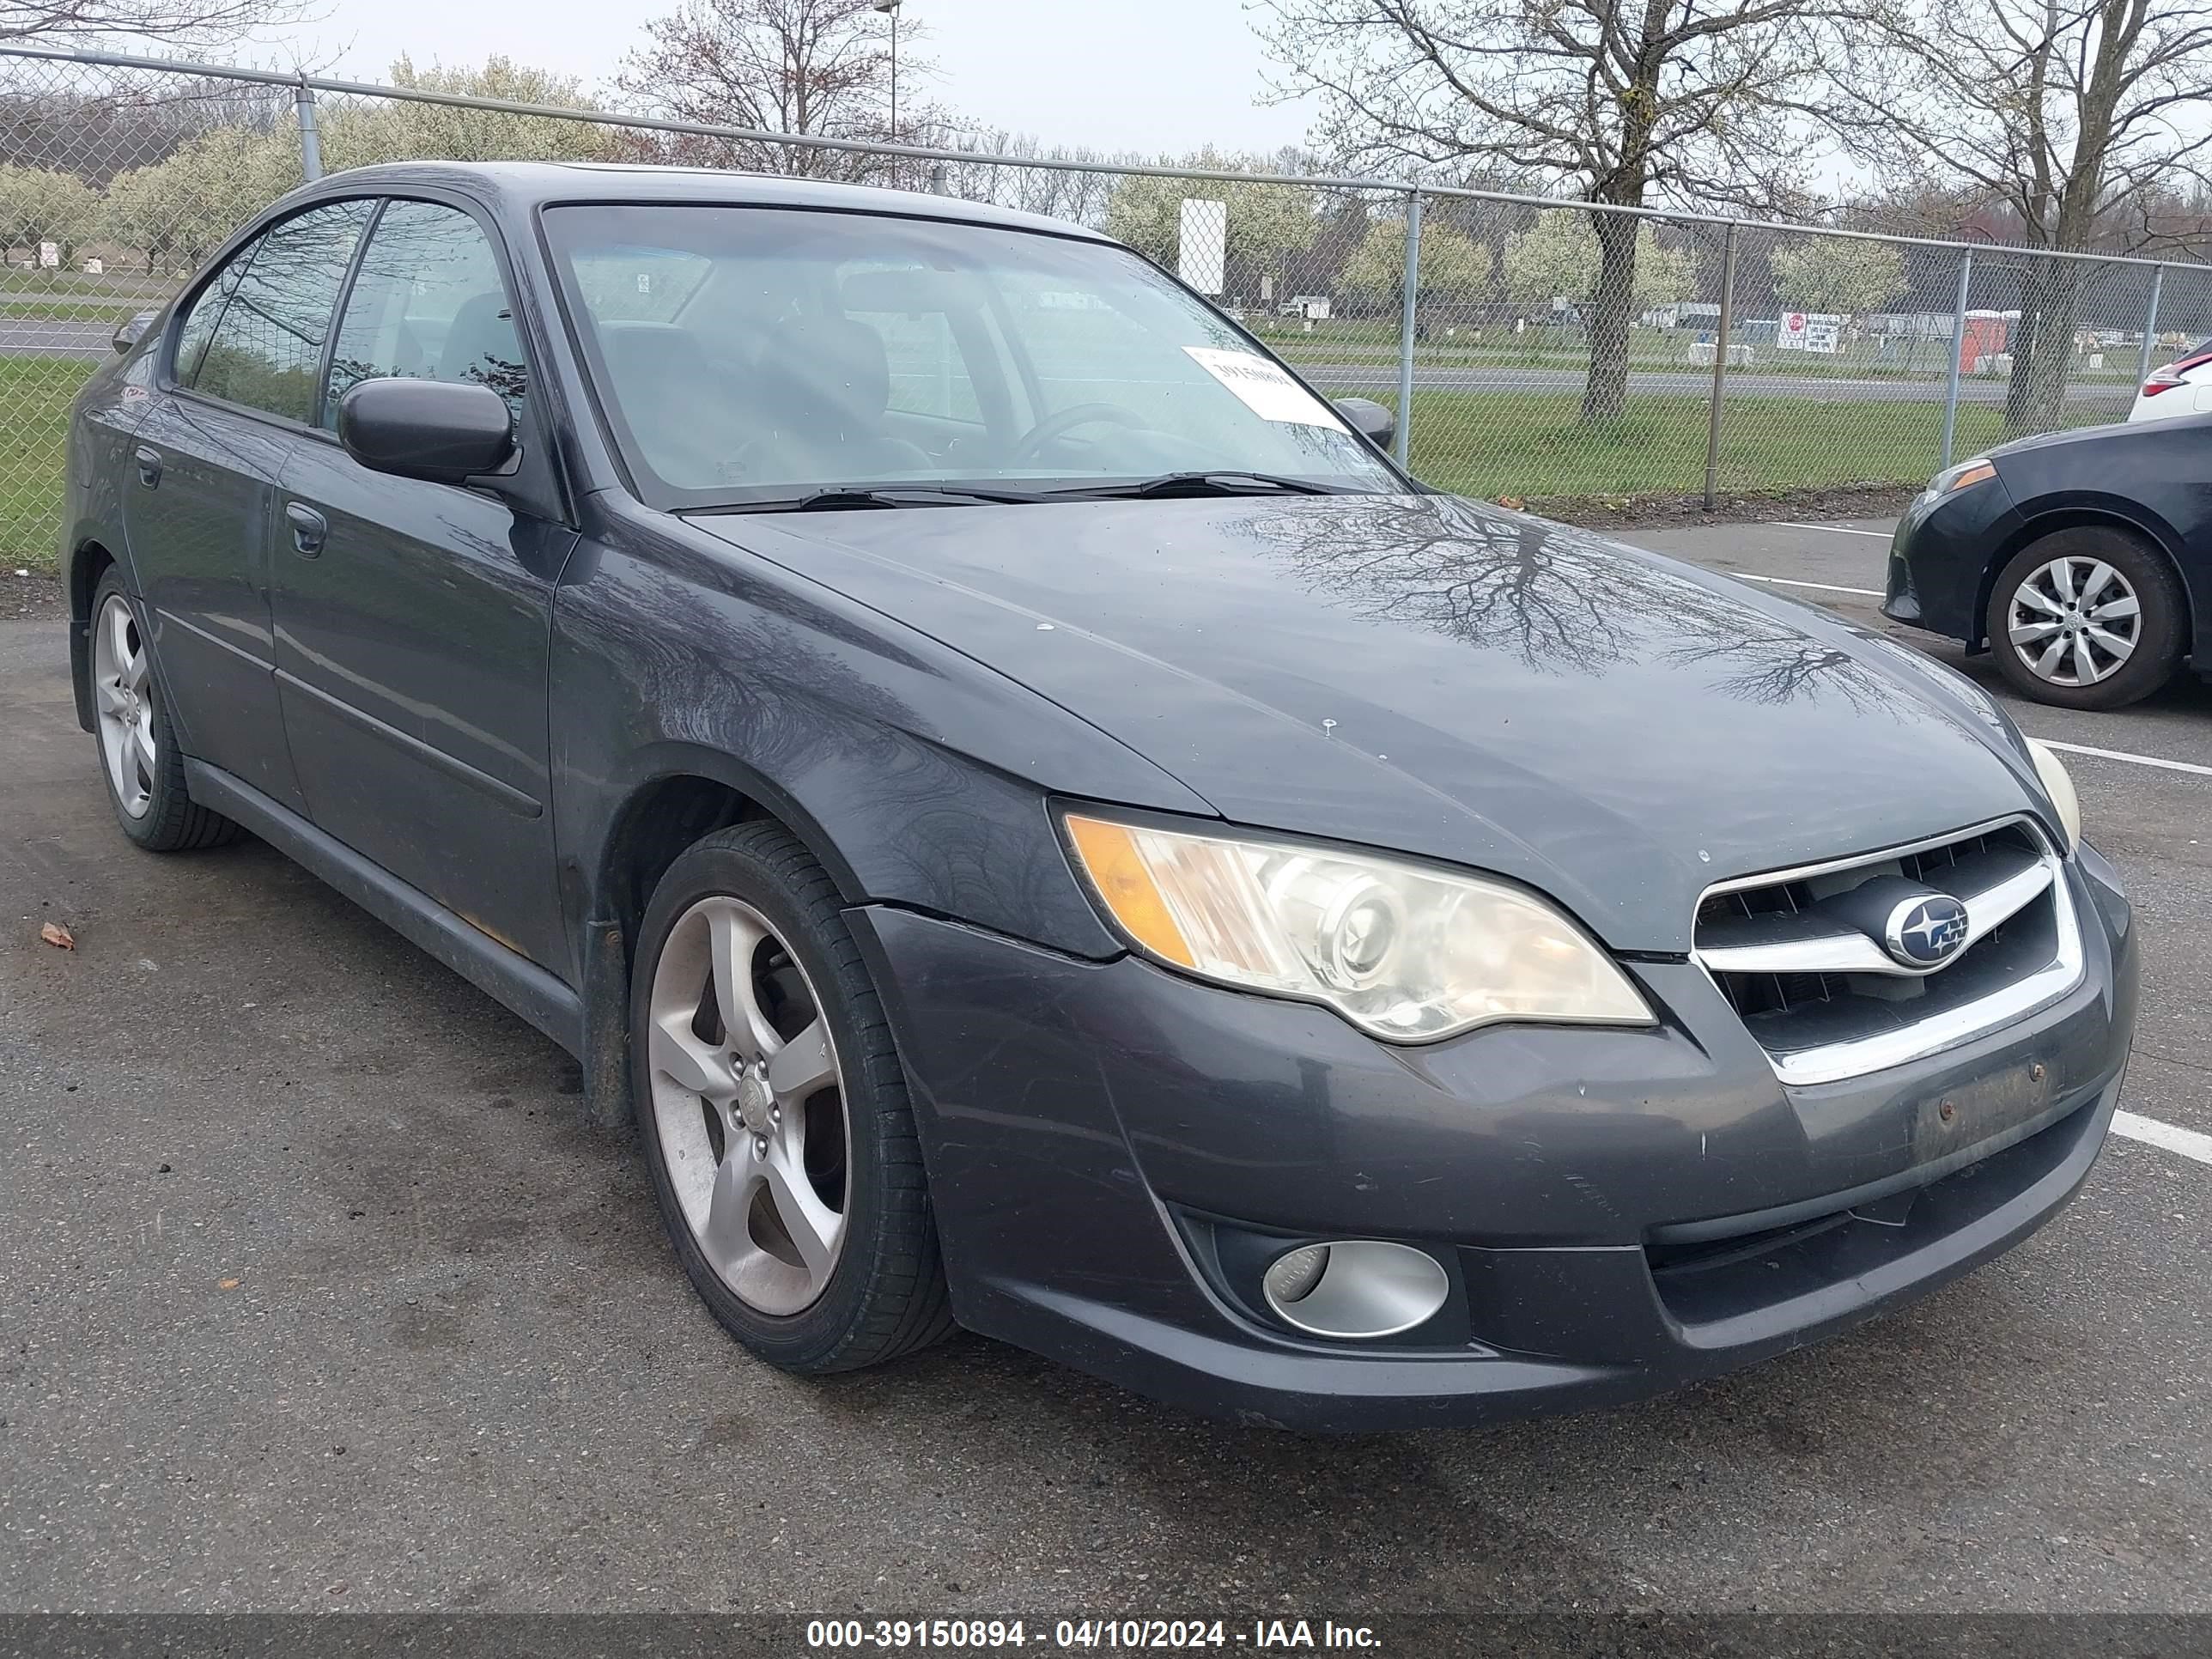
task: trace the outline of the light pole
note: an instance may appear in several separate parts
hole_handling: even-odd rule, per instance
[[[889,16],[890,29],[890,142],[897,143],[898,41],[899,13],[903,0],[875,0],[872,9]]]

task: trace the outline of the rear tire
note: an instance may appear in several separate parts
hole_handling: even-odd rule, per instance
[[[692,1285],[720,1322],[757,1357],[793,1374],[825,1374],[874,1365],[935,1342],[954,1328],[920,1146],[890,1027],[829,875],[782,826],[757,821],[711,834],[680,854],[657,886],[641,926],[630,980],[632,1073],[645,1156],[671,1241]]]
[[[2107,526],[2079,526],[2045,535],[2008,561],[1994,584],[1984,623],[1998,671],[2023,695],[2053,706],[2099,710],[2121,708],[2150,695],[2170,679],[2180,660],[2187,632],[2186,599],[2179,578],[2163,554],[2128,532]]]
[[[101,772],[117,821],[128,838],[146,850],[165,853],[209,848],[233,842],[243,833],[240,825],[191,799],[176,735],[153,663],[151,638],[124,586],[118,568],[110,565],[96,586],[93,600],[90,669]]]

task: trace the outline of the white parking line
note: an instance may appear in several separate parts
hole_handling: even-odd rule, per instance
[[[1741,580],[1767,584],[1877,598],[1884,597],[1881,592],[1824,583],[1754,574],[1740,571],[1728,571],[1724,573]]]
[[[2042,740],[2050,749],[2201,775],[2212,776],[2211,766],[2045,738]]]
[[[2111,1127],[2113,1133],[2161,1148],[2206,1164],[2212,1164],[2212,1134],[2185,1129],[2120,1109],[2114,1114]]]
[[[1806,523],[1793,521],[1771,521],[1783,527],[1802,528],[1880,538],[1886,540],[1892,539],[1893,532],[1890,531],[1871,531],[1836,525]]]

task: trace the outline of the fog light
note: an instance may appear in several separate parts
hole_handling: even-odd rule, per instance
[[[1278,1304],[1292,1304],[1303,1300],[1319,1282],[1329,1260],[1328,1245],[1309,1245],[1292,1250],[1275,1261],[1265,1275],[1265,1288],[1270,1301]]]
[[[1269,1267],[1262,1279],[1262,1289],[1272,1310],[1287,1323],[1314,1334],[1347,1340],[1376,1340],[1413,1329],[1436,1316],[1449,1296],[1449,1280],[1442,1266],[1427,1253],[1402,1244],[1377,1241],[1337,1241],[1291,1249]]]

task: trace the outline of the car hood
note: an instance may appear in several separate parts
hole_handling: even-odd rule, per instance
[[[1504,873],[1549,893],[1617,949],[1685,951],[1699,893],[1721,879],[1899,843],[2033,807],[2032,770],[2001,714],[1968,683],[1899,646],[1769,593],[1586,532],[1447,496],[1267,497],[695,517],[694,524],[918,629],[1055,702],[1156,763],[1233,822],[1364,844]],[[1082,778],[1040,779],[1046,787],[1082,794]]]
[[[2075,448],[2113,442],[2140,441],[2142,436],[2142,423],[2121,421],[2021,436],[1981,453],[2001,465],[2008,458],[2057,448]],[[2185,419],[2190,416],[2177,416],[2169,418]]]

